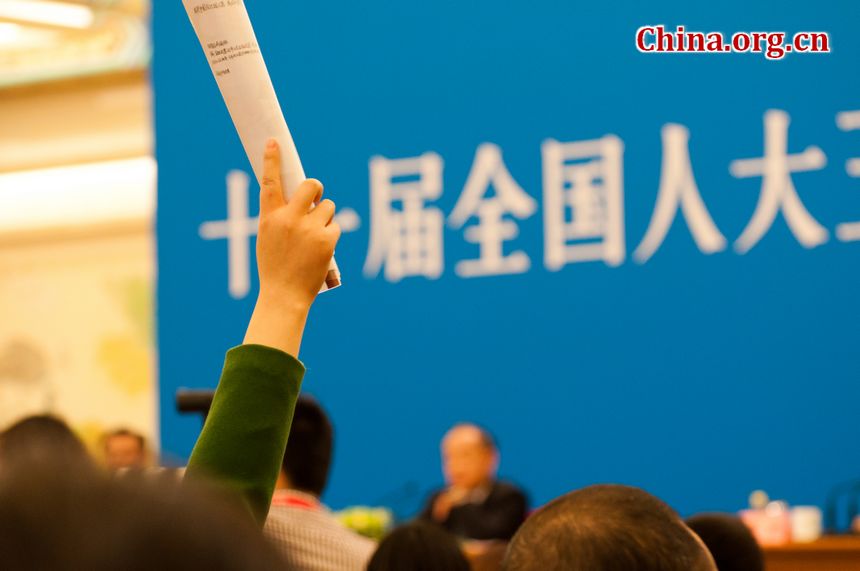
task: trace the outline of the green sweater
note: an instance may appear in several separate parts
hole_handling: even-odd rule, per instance
[[[297,359],[283,351],[260,345],[243,345],[227,351],[221,378],[207,419],[190,457],[186,474],[192,478],[201,473],[240,492],[258,523],[262,525],[265,521],[283,458],[295,407],[305,369]]]

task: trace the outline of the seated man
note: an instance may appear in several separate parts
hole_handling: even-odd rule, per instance
[[[376,543],[344,527],[319,501],[327,482],[333,447],[333,428],[323,409],[311,398],[303,396],[297,401],[281,471],[264,532],[280,551],[289,569],[296,571],[354,570],[363,571],[376,547]]]
[[[621,485],[597,485],[569,493],[551,502],[533,514],[523,525],[512,540],[503,564],[504,571],[545,571],[559,569],[567,571],[716,571],[716,567],[706,547],[670,507],[657,498],[640,489]]]
[[[512,537],[525,518],[528,509],[526,495],[513,485],[495,480],[500,457],[495,442],[488,432],[473,424],[459,424],[450,429],[443,439],[441,448],[443,469],[448,487],[434,494],[430,499],[421,517],[438,523],[454,534],[463,538],[477,540],[507,540]]]
[[[103,439],[103,448],[106,467],[112,472],[125,469],[134,470],[140,470],[148,467],[146,441],[143,436],[127,429],[117,429],[106,434]]]

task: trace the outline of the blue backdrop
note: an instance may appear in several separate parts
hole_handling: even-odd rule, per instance
[[[257,35],[308,174],[321,179],[346,216],[337,254],[345,286],[318,298],[300,355],[308,368],[304,388],[323,402],[336,423],[336,458],[326,501],[333,505],[390,503],[401,516],[416,510],[426,491],[441,482],[437,442],[450,424],[467,419],[491,427],[502,447],[502,475],[523,484],[537,505],[580,485],[612,481],[644,486],[683,512],[742,508],[751,489],[762,488],[793,503],[821,503],[832,484],[860,474],[857,340],[860,244],[860,166],[860,117],[860,34],[856,1],[584,2],[540,0],[248,2]],[[226,349],[241,342],[258,283],[243,219],[257,215],[257,185],[234,171],[251,171],[180,0],[153,2],[158,192],[158,326],[162,450],[179,462],[187,456],[199,430],[199,420],[176,415],[173,401],[176,388],[215,386]],[[830,33],[831,54],[791,54],[775,62],[759,54],[644,54],[635,49],[636,30],[651,23],[703,31],[824,31]],[[232,226],[228,220],[228,186],[233,190]],[[654,217],[659,193],[665,213]]]

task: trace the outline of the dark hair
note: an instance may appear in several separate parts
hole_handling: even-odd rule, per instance
[[[557,569],[572,571],[697,571],[714,570],[709,555],[673,510],[659,499],[638,488],[619,485],[597,485],[569,493],[551,502],[527,519],[512,540],[502,568],[508,571],[523,571]]]
[[[49,462],[24,470],[3,471],[0,475],[0,568],[11,570],[33,569],[107,571],[121,568],[125,571],[206,569],[218,571],[267,570],[284,568],[273,548],[266,542],[251,516],[241,505],[200,486],[198,482],[172,483],[167,479],[152,480],[141,475],[112,480],[98,471],[69,471]]]
[[[332,455],[333,439],[333,428],[325,412],[313,398],[302,395],[297,401],[282,466],[292,488],[318,496],[322,494],[327,482]]]
[[[129,437],[137,440],[140,450],[144,450],[146,447],[146,438],[140,434],[125,428],[119,428],[108,432],[102,437],[102,444],[106,447],[109,440],[115,437]]]
[[[435,524],[419,520],[397,528],[385,537],[368,563],[367,571],[469,571],[470,567],[454,536]]]
[[[686,520],[687,525],[699,536],[710,551],[715,561],[719,571],[764,571],[764,557],[762,551],[751,532],[743,522],[737,517],[729,514],[713,513],[695,515]]]
[[[30,465],[51,462],[56,465],[83,467],[90,464],[90,459],[82,442],[61,419],[50,415],[39,415],[25,418],[12,425],[0,434],[0,468],[4,469],[16,464]]]

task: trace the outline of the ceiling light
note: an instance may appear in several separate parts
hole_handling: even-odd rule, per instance
[[[90,27],[94,20],[94,14],[92,9],[84,5],[45,0],[1,0],[0,5],[0,18],[17,22],[68,28],[82,29]]]
[[[15,48],[19,49],[28,48],[40,48],[52,45],[56,42],[59,33],[55,30],[34,28],[12,23],[0,22],[0,48]]]
[[[0,235],[6,232],[83,225],[131,219],[148,219],[153,216],[155,207],[156,163],[152,157],[137,158],[0,174]]]

